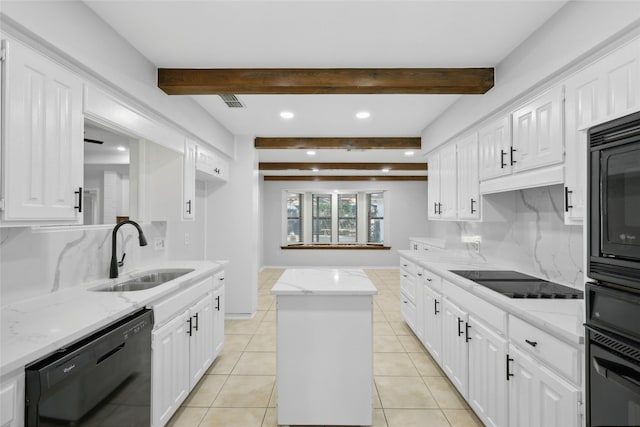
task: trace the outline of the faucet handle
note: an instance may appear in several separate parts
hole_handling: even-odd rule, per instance
[[[122,259],[119,261],[118,262],[118,267],[122,267],[124,265],[124,261],[126,254],[127,253],[123,253]]]

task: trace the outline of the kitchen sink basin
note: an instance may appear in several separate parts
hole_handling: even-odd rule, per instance
[[[92,289],[94,291],[109,292],[137,291],[150,289],[194,271],[194,269],[157,269],[144,272],[122,282],[103,286]]]

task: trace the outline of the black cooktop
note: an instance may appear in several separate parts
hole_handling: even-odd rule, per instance
[[[543,280],[538,278],[514,271],[496,270],[449,270],[453,273],[473,281],[479,284],[502,294],[510,298],[529,298],[552,299],[583,299],[583,292],[579,290],[563,285]]]

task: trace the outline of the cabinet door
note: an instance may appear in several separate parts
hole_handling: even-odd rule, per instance
[[[505,116],[488,124],[479,130],[478,134],[479,156],[479,180],[484,180],[510,174],[511,168],[509,161],[509,152],[511,145],[511,124],[509,116]]]
[[[565,137],[566,149],[565,172],[565,224],[578,224],[584,219],[587,180],[586,175],[587,152],[588,150],[586,128],[597,120],[600,87],[596,67],[589,67],[565,82]]]
[[[508,426],[508,384],[505,371],[505,363],[507,351],[507,341],[494,332],[472,316],[469,316],[469,403],[472,408],[485,424],[492,427]]]
[[[435,361],[442,365],[442,320],[443,316],[442,311],[442,299],[441,295],[432,290],[426,283],[423,287],[423,304],[424,321],[423,344]]]
[[[417,267],[417,276],[415,280],[415,295],[416,317],[415,333],[418,338],[422,343],[424,334],[424,310],[423,301],[424,271],[421,267]]]
[[[82,196],[83,146],[82,81],[74,74],[37,53],[17,43],[6,43],[7,51],[3,73],[3,165],[3,176],[4,220],[36,220],[51,223],[82,223],[82,215],[79,211],[79,201]]]
[[[580,393],[579,389],[563,380],[557,375],[541,366],[530,357],[513,346],[509,344],[510,368],[511,376],[509,382],[509,425],[525,427],[579,427],[582,419],[579,415]]]
[[[213,356],[214,358],[218,356],[224,347],[224,333],[225,311],[224,297],[225,296],[224,273],[219,273],[214,276],[214,286],[218,286],[213,293],[214,314],[213,323],[213,337],[214,352]]]
[[[191,220],[195,219],[195,189],[196,171],[197,143],[188,139],[185,142],[183,173],[183,195],[182,218],[185,220]]]
[[[153,331],[152,336],[152,426],[164,426],[188,395],[190,390],[189,375],[189,326],[188,321],[190,312],[186,311],[165,325]]]
[[[190,309],[191,323],[192,332],[189,345],[190,353],[190,386],[193,388],[204,374],[213,361],[214,353],[214,328],[213,324],[214,308],[212,294],[208,293],[205,297]]]
[[[512,145],[513,154],[509,156],[508,162],[513,164],[513,171],[522,171],[544,166],[552,165],[563,161],[564,149],[562,128],[563,122],[563,87],[559,85],[535,99],[526,105],[512,113],[513,140]]]
[[[457,213],[458,219],[480,219],[479,202],[479,174],[478,145],[477,133],[475,133],[457,143]]]
[[[428,158],[428,219],[436,219],[440,217],[439,213],[440,193],[440,157],[439,153],[435,153]]]
[[[598,104],[600,108],[598,117],[602,120],[612,119],[637,110],[640,105],[640,40],[636,40],[611,53],[598,62],[601,90],[599,94]]]
[[[457,170],[457,148],[455,144],[449,144],[440,151],[440,203],[439,208],[440,218],[445,219],[452,219],[457,217],[457,178],[456,174]]]
[[[465,339],[465,324],[468,320],[468,314],[462,310],[449,300],[445,299],[443,303],[443,321],[442,338],[442,368],[464,398],[468,399],[468,346]]]

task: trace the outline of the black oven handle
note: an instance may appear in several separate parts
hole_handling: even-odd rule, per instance
[[[637,394],[640,394],[640,373],[639,373],[633,369],[623,365],[596,357],[592,357],[593,366],[596,372],[605,378],[612,380]]]

